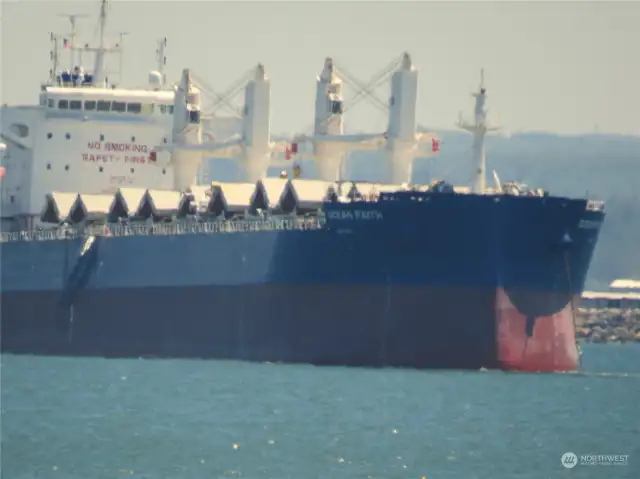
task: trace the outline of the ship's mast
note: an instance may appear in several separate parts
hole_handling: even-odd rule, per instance
[[[105,44],[105,33],[107,17],[107,0],[102,0],[101,4],[99,22],[99,45],[96,50],[95,65],[93,75],[94,73],[94,81],[96,85],[103,85],[105,82],[105,57],[106,53]]]
[[[122,52],[122,48],[121,44],[117,44],[115,48],[111,48],[107,47],[106,36],[106,29],[108,4],[107,0],[101,0],[99,20],[99,43],[97,47],[90,47],[86,46],[79,50],[86,52],[95,52],[95,64],[93,72],[93,84],[96,86],[105,86],[107,74],[106,67],[106,53],[117,53]],[[122,31],[121,38],[127,33],[123,32]]]
[[[59,36],[51,32],[50,39],[52,46],[50,53],[50,59],[52,64],[50,72],[50,82],[52,85],[55,84],[56,77],[58,69],[59,61]]]
[[[68,18],[70,22],[71,27],[71,31],[69,34],[69,44],[65,46],[69,49],[69,68],[71,72],[76,65],[76,40],[78,33],[76,26],[76,20],[79,18],[86,18],[90,15],[82,14],[60,14],[57,16]]]
[[[494,131],[499,128],[489,126],[486,119],[487,113],[485,108],[486,98],[486,89],[484,85],[484,71],[482,68],[479,90],[471,95],[475,98],[474,123],[466,123],[461,120],[457,123],[460,128],[470,132],[474,134],[473,149],[473,160],[475,167],[473,186],[473,192],[477,194],[483,194],[486,189],[486,164],[484,142],[485,134],[489,131]]]
[[[122,84],[123,82],[123,42],[124,36],[129,35],[129,32],[120,32],[119,35],[119,42],[117,46],[119,50],[119,68],[118,75],[119,83]]]
[[[158,46],[156,50],[156,58],[158,67],[157,70],[160,73],[162,81],[162,86],[164,87],[166,83],[166,79],[165,68],[167,59],[166,55],[167,37],[158,40]]]

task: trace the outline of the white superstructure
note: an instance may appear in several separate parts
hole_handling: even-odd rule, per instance
[[[203,156],[235,158],[242,164],[243,182],[225,185],[225,202],[247,190],[253,191],[262,179],[270,204],[275,205],[281,198],[285,182],[265,178],[268,167],[277,164],[291,165],[298,157],[298,142],[309,142],[313,148],[311,156],[318,166],[319,180],[298,179],[295,168],[292,186],[287,196],[305,204],[306,198],[325,197],[329,187],[338,181],[336,195],[348,198],[356,186],[344,186],[341,171],[346,153],[351,150],[384,150],[389,168],[389,185],[361,185],[358,194],[372,197],[386,189],[394,190],[411,181],[411,166],[414,158],[430,156],[434,135],[416,132],[417,71],[406,53],[392,77],[387,131],[381,133],[344,135],[344,97],[342,80],[331,58],[327,58],[316,83],[315,116],[312,136],[297,136],[293,141],[272,142],[270,127],[271,85],[263,64],[256,65],[245,87],[244,108],[237,118],[207,117],[202,115],[201,83],[196,83],[192,70],[184,69],[178,84],[165,85],[166,39],[160,39],[157,52],[158,65],[149,74],[146,86],[134,89],[120,87],[110,82],[106,74],[107,53],[122,53],[122,43],[109,43],[106,38],[107,0],[100,0],[99,45],[77,44],[76,19],[83,15],[68,15],[73,26],[69,39],[52,34],[51,71],[49,81],[42,85],[38,105],[2,107],[0,133],[4,145],[0,186],[2,203],[2,230],[31,229],[47,218],[56,218],[55,209],[65,218],[67,208],[51,198],[75,198],[68,208],[91,211],[106,202],[113,206],[126,190],[139,192],[127,210],[134,213],[152,190],[156,201],[162,195],[171,204],[175,195],[191,194],[197,187],[198,177],[203,175]],[[85,53],[95,54],[93,71],[85,71],[81,64]],[[70,70],[61,69],[59,48],[69,52]],[[427,141],[429,149],[420,148]]]
[[[79,15],[72,15],[73,31],[68,39],[52,34],[52,66],[49,80],[41,86],[38,105],[18,106],[3,106],[0,112],[0,138],[6,146],[6,154],[2,162],[5,173],[0,184],[1,192],[3,227],[19,218],[20,228],[32,227],[41,213],[44,197],[51,192],[80,192],[84,194],[113,194],[119,187],[134,187],[161,190],[183,189],[194,179],[198,166],[193,154],[182,154],[180,161],[161,164],[153,153],[155,145],[168,143],[177,138],[199,142],[201,133],[199,108],[200,96],[195,86],[183,95],[184,81],[179,85],[165,87],[164,71],[166,39],[160,40],[158,69],[150,72],[147,86],[136,89],[121,88],[110,83],[105,72],[106,54],[112,52],[121,52],[121,45],[110,46],[106,37],[107,1],[101,0],[98,46],[76,45],[75,20]],[[79,64],[71,70],[61,69],[59,51],[61,47],[70,52],[70,62],[77,61],[86,53],[96,54],[93,72],[86,71]],[[176,96],[184,99],[185,110],[176,115],[174,109]],[[214,117],[208,121],[210,128],[216,132]]]

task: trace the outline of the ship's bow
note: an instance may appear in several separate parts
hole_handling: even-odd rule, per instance
[[[536,372],[574,371],[580,366],[580,355],[576,340],[575,326],[579,303],[604,214],[601,205],[597,207],[585,200],[571,200],[560,198],[550,198],[535,202],[527,199],[516,199],[509,205],[504,207],[506,223],[511,225],[502,236],[504,251],[499,269],[501,276],[496,293],[496,308],[498,359],[503,369]]]

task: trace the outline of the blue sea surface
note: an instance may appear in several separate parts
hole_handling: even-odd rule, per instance
[[[321,367],[217,361],[166,360],[120,360],[2,356],[2,477],[11,479],[44,478],[94,479],[127,477],[139,479],[200,478],[364,478],[483,478],[640,478],[640,345],[584,345],[583,372],[574,374],[525,374],[494,372],[452,372]],[[627,465],[581,465],[569,470],[559,460],[564,453],[629,455]]]

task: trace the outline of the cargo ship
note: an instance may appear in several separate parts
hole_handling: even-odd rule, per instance
[[[52,35],[54,68],[36,106],[4,107],[2,113],[3,160],[1,262],[1,343],[2,353],[77,356],[195,358],[356,366],[537,371],[570,371],[579,367],[574,318],[605,212],[602,202],[555,196],[514,183],[501,183],[496,173],[492,188],[485,185],[484,135],[491,129],[486,117],[484,80],[475,94],[474,121],[458,125],[473,134],[473,154],[477,169],[471,189],[440,182],[424,185],[411,184],[412,161],[438,153],[437,135],[416,132],[417,70],[406,53],[392,76],[387,131],[369,134],[343,134],[343,84],[330,58],[317,80],[316,115],[313,133],[282,142],[270,141],[270,82],[262,65],[257,65],[245,89],[244,112],[237,122],[214,118],[206,125],[192,71],[185,69],[178,84],[165,86],[163,40],[159,45],[159,64],[145,89],[132,90],[110,85],[105,75],[105,54],[110,51],[103,36],[95,50],[95,69],[89,74],[78,67],[62,73],[57,65],[59,37]],[[382,150],[390,184],[375,184],[345,179],[343,164],[347,151],[361,149]],[[242,182],[197,184],[198,172],[206,156],[235,158],[242,167]],[[317,163],[318,179],[303,179],[298,162],[307,157]],[[266,177],[269,166],[289,167],[280,177]],[[100,31],[105,32],[106,1],[101,2]],[[75,40],[62,39],[64,46],[76,52]]]

